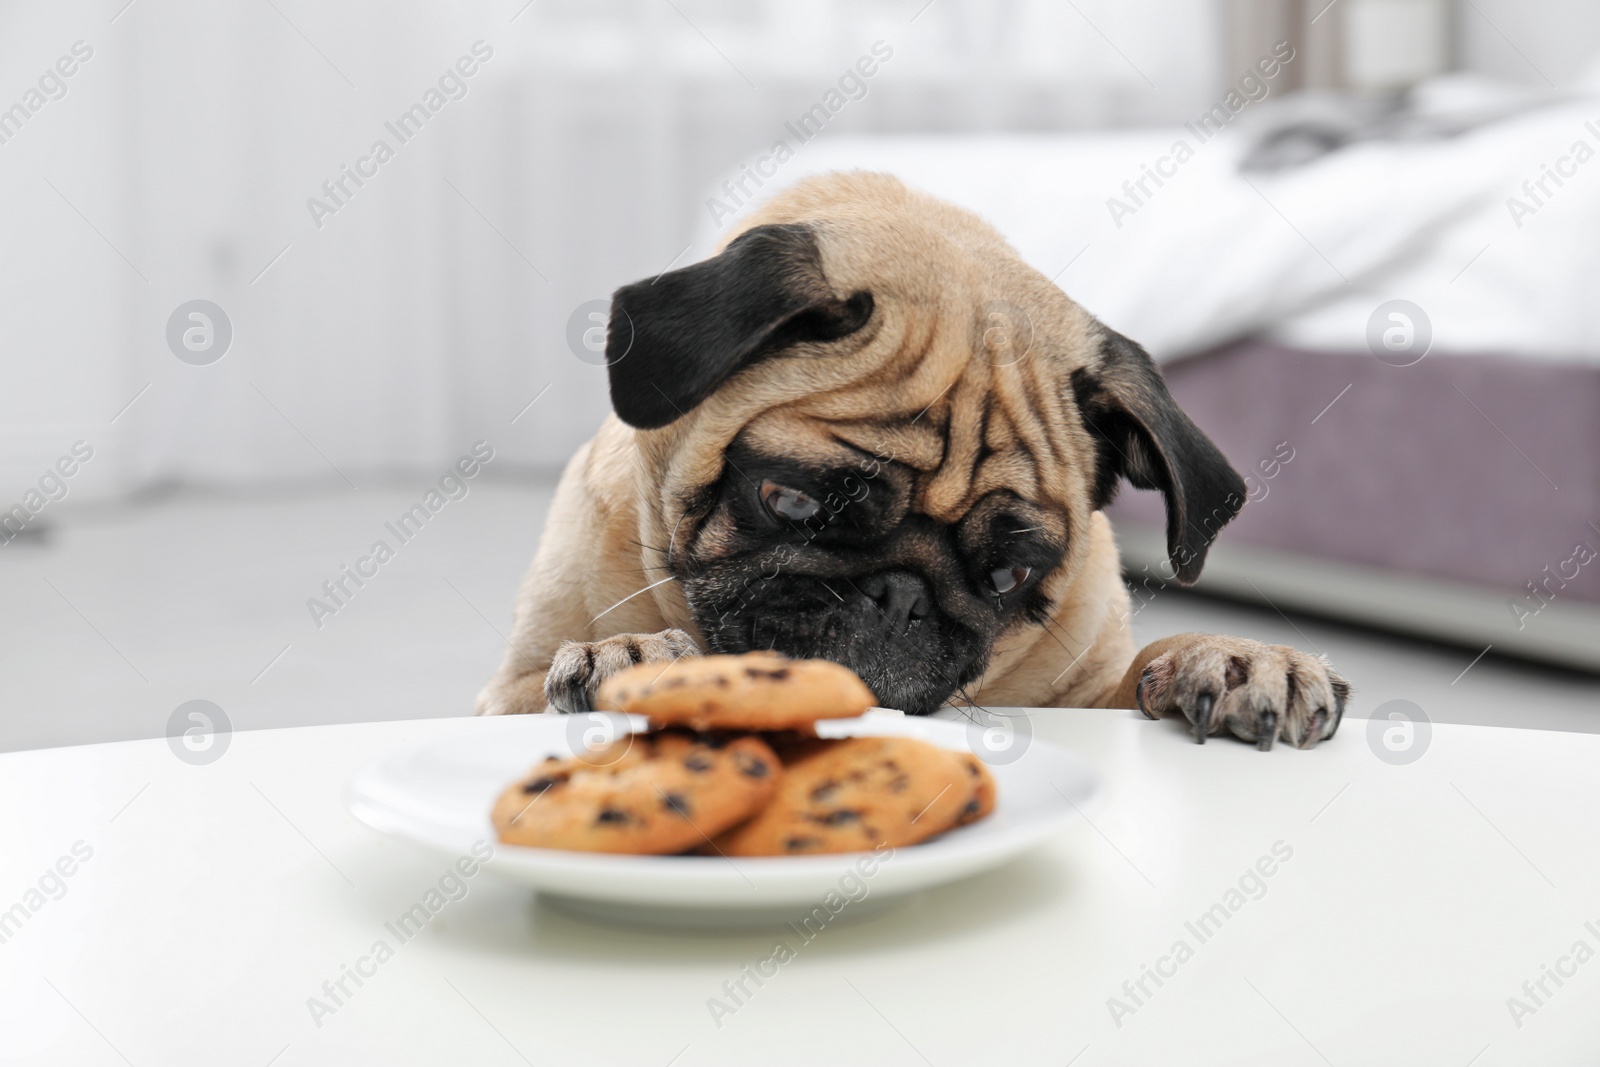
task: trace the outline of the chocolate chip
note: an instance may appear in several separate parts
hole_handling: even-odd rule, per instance
[[[741,773],[748,777],[759,779],[765,778],[769,773],[769,768],[765,761],[741,753],[736,760],[737,766]]]
[[[690,815],[690,804],[687,798],[681,794],[675,792],[663,794],[662,807],[686,818]]]
[[[776,681],[781,681],[789,677],[791,671],[786,667],[781,667],[769,670],[751,667],[746,667],[747,677],[754,679],[766,679]]]
[[[980,773],[979,769],[976,763],[970,760],[967,764],[967,768],[971,777],[979,777]]]
[[[826,801],[839,787],[839,783],[834,780],[827,780],[815,787],[810,794],[810,800],[818,802]]]
[[[620,809],[612,808],[601,808],[595,820],[597,825],[608,824],[622,824],[631,821],[628,813]]]
[[[978,800],[974,799],[965,806],[961,814],[963,818],[975,815],[980,811],[980,805]]]
[[[696,773],[703,773],[710,770],[713,765],[712,761],[699,754],[691,754],[682,761],[685,768]]]
[[[785,840],[784,848],[789,851],[796,851],[820,846],[823,842],[820,838],[812,837],[790,837]]]
[[[527,795],[541,794],[554,786],[562,783],[565,779],[563,777],[543,776],[530,780],[522,788],[523,793]]]
[[[807,816],[811,821],[827,826],[837,826],[851,822],[860,821],[862,812],[856,810],[846,809],[839,809],[820,816]]]
[[[904,791],[908,788],[910,780],[908,775],[901,773],[894,778],[888,783],[888,787],[891,792],[899,793]]]

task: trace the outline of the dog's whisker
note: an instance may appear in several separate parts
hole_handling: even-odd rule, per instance
[[[670,575],[665,578],[653,583],[622,598],[589,621],[591,625],[623,604],[646,592],[670,581],[677,580],[676,576]]]
[[[1050,620],[1041,620],[1041,629],[1066,651],[1070,654],[1071,649],[1054,631],[1050,624]],[[1070,638],[1070,634],[1066,635]]]
[[[669,566],[671,562],[677,533],[688,513],[681,515],[675,524],[669,537],[669,542],[664,554]]]
[[[635,539],[630,538],[625,542],[647,550],[667,554],[667,550],[657,546],[646,544]]]

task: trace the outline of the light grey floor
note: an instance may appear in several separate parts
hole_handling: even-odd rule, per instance
[[[0,751],[162,736],[176,706],[199,697],[221,706],[236,730],[327,723],[470,714],[474,695],[501,658],[516,586],[531,556],[552,492],[550,481],[479,481],[465,499],[449,503],[405,545],[384,527],[422,497],[427,485],[236,497],[183,492],[138,503],[62,511],[44,545],[19,541],[0,549]],[[1307,647],[1326,653],[1357,688],[1356,717],[1391,699],[1410,699],[1435,720],[1600,732],[1600,681],[1487,657],[1467,669],[1475,652],[1440,648],[1170,592],[1162,594],[1134,619],[1140,641],[1184,630],[1216,630]],[[319,628],[305,602],[381,538],[397,549],[394,557]]]

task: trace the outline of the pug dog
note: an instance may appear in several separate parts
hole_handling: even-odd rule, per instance
[[[884,705],[921,716],[943,706],[1105,706],[1185,716],[1197,741],[1225,733],[1269,750],[1277,740],[1306,749],[1336,732],[1351,688],[1324,660],[1292,648],[1225,636],[1182,633],[1134,651],[1116,541],[1104,510],[1123,480],[1164,495],[1169,560],[1180,584],[1196,580],[1212,539],[1245,503],[1245,485],[1214,445],[1176,405],[1152,359],[1135,343],[1104,326],[1031,267],[983,220],[879,173],[815,176],[779,194],[750,216],[711,259],[618,289],[612,301],[606,348],[613,415],[566,466],[535,558],[519,593],[508,655],[477,701],[479,714],[590,711],[602,679],[634,663],[764,649],[847,664]]]

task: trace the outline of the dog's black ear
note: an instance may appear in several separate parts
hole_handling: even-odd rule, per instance
[[[1095,486],[1095,507],[1102,507],[1113,499],[1121,477],[1140,488],[1160,490],[1164,496],[1167,516],[1166,536],[1169,558],[1180,584],[1191,584],[1199,577],[1209,546],[1223,526],[1239,512],[1246,499],[1246,485],[1216,447],[1178,407],[1155,363],[1139,345],[1107,328],[1102,342],[1099,365],[1073,371],[1072,384],[1085,424],[1097,439],[1098,455]]]
[[[731,242],[722,253],[697,264],[620,288],[613,296],[607,338],[607,358],[612,406],[623,422],[640,429],[655,429],[669,424],[699,404],[734,373],[783,348],[804,341],[832,341],[858,330],[869,321],[874,303],[869,293],[836,294],[826,281],[814,232],[807,226],[790,224],[757,226]]]

